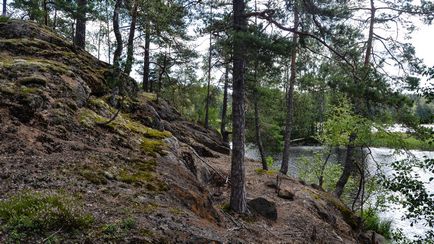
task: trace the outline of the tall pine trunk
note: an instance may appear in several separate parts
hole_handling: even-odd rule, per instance
[[[355,156],[356,151],[355,148],[354,143],[358,136],[356,133],[352,133],[349,138],[349,143],[347,146],[347,157],[344,164],[344,168],[341,176],[336,185],[334,193],[337,197],[341,196],[355,165],[356,155]],[[371,12],[369,29],[365,55],[364,59],[363,70],[365,74],[363,78],[366,78],[369,72],[370,59],[373,45],[374,28],[375,20],[375,14],[376,10],[374,4],[374,0],[370,0]],[[363,112],[365,104],[364,104],[362,99],[354,95],[353,102],[355,107],[355,111],[357,115],[362,115],[365,113]],[[357,85],[361,85],[359,83],[360,81],[356,77],[355,81]]]
[[[232,118],[233,128],[233,144],[231,162],[231,185],[230,208],[237,213],[245,213],[247,209],[246,199],[245,178],[244,153],[245,131],[245,104],[244,100],[245,82],[245,67],[246,63],[245,56],[245,43],[243,33],[245,33],[247,28],[247,21],[244,15],[245,11],[245,4],[244,0],[233,0],[233,11],[234,15],[233,19],[234,29],[233,58],[233,100],[232,104],[233,114]]]
[[[7,0],[3,0],[3,1],[2,16],[6,16],[7,14]]]
[[[116,40],[116,48],[114,52],[113,63],[115,70],[121,69],[120,68],[120,59],[122,52],[123,47],[122,38],[120,31],[119,22],[119,14],[122,3],[122,0],[116,0],[113,17],[113,30],[115,34]]]
[[[150,61],[150,24],[151,23],[147,22],[145,28],[145,43],[144,58],[143,77],[143,90],[147,92],[149,92],[149,85]]]
[[[293,99],[294,87],[296,80],[297,72],[296,65],[298,46],[298,34],[294,33],[292,39],[294,46],[291,52],[291,59],[290,76],[288,89],[287,96],[287,106],[286,121],[284,139],[284,147],[281,167],[280,172],[284,174],[288,173],[289,160],[291,136],[292,129],[293,123]],[[294,16],[294,25],[297,30],[299,23],[299,17],[298,4],[295,0],[293,8]]]
[[[228,132],[226,131],[227,113],[228,96],[229,76],[229,64],[226,64],[225,67],[224,86],[223,102],[222,106],[221,123],[221,133],[223,141],[228,144],[229,142]]]
[[[48,11],[47,0],[44,0],[43,2],[44,18],[44,23],[47,27],[48,25]]]
[[[212,62],[212,30],[210,30],[209,37],[209,47],[208,66],[208,74],[207,93],[205,111],[205,122],[204,124],[207,129],[209,128],[209,116],[210,96],[210,90],[211,80],[211,76],[212,66],[211,68]],[[212,20],[212,4],[210,1],[210,20],[210,24]]]
[[[134,60],[134,39],[136,26],[138,5],[137,0],[134,0],[131,15],[132,17],[127,44],[127,54],[124,72],[128,75],[131,73],[132,67]]]
[[[77,20],[76,24],[74,41],[75,45],[81,48],[85,49],[86,26],[86,20],[87,4],[87,0],[77,0],[78,7],[77,12]]]

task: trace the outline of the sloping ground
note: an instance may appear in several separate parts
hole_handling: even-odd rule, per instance
[[[264,197],[276,203],[278,212],[277,221],[271,221],[255,215],[243,216],[230,215],[224,210],[228,200],[229,188],[226,181],[230,166],[229,149],[221,140],[217,132],[205,129],[182,118],[179,113],[153,94],[140,93],[132,80],[125,76],[121,77],[129,97],[116,99],[122,110],[113,121],[108,120],[118,111],[110,105],[110,82],[112,75],[109,65],[99,61],[86,52],[77,49],[49,30],[33,23],[11,20],[0,22],[0,242],[21,240],[27,242],[62,241],[99,243],[110,242],[132,242],[136,243],[175,242],[207,243],[211,242],[282,243],[356,243],[356,231],[348,224],[355,221],[344,205],[327,193],[311,188],[289,178],[281,181],[280,188],[294,194],[292,201],[279,198],[269,181],[274,181],[276,176],[271,174],[257,174],[258,162],[249,162],[247,175],[249,198]]]

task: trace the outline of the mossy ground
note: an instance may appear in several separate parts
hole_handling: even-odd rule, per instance
[[[125,183],[143,187],[149,191],[154,192],[159,192],[166,191],[168,188],[167,184],[166,184],[158,178],[155,172],[156,164],[157,163],[153,160],[149,161],[145,161],[133,163],[130,167],[121,169],[116,178],[118,180]]]
[[[64,64],[56,61],[38,58],[32,57],[14,57],[7,56],[2,58],[0,62],[0,69],[13,69],[15,73],[20,73],[20,70],[25,71],[32,70],[40,72],[44,72],[58,74],[68,74],[73,75],[69,70],[69,68]]]
[[[92,215],[83,213],[81,209],[80,204],[77,200],[69,196],[63,194],[55,193],[21,192],[5,200],[0,201],[0,222],[2,231],[6,234],[11,242],[21,242],[34,235],[43,236],[50,235],[50,232],[58,230],[65,232],[69,232],[89,228],[93,221]]]

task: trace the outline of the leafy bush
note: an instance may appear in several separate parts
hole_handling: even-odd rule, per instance
[[[0,201],[0,212],[1,228],[11,237],[21,239],[33,234],[38,234],[43,235],[50,231],[56,230],[69,231],[86,228],[92,223],[93,219],[91,215],[82,213],[79,207],[75,205],[76,201],[70,197],[59,194],[47,194],[31,192],[23,192],[11,197],[6,200]]]
[[[388,239],[392,239],[392,231],[391,227],[392,221],[388,219],[384,219],[386,220],[380,218],[377,212],[374,208],[369,208],[365,211],[364,211],[362,215],[363,223],[364,230],[372,230]]]

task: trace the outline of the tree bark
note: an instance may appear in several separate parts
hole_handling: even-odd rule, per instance
[[[344,168],[342,173],[337,183],[334,191],[334,195],[339,198],[340,198],[344,190],[346,184],[354,168],[354,164],[355,148],[353,144],[352,144],[354,141],[357,135],[353,134],[351,136],[350,134],[349,145],[348,144],[347,147],[346,153],[347,153],[344,165]]]
[[[111,63],[111,49],[110,32],[110,20],[108,8],[109,4],[108,0],[106,0],[106,15],[107,33],[107,39],[108,55],[107,59],[109,64]]]
[[[44,18],[44,23],[47,27],[48,25],[48,8],[47,4],[48,4],[46,0],[43,1]]]
[[[124,72],[128,75],[131,73],[132,67],[134,60],[134,39],[136,26],[137,14],[138,5],[137,0],[133,2],[132,12],[131,14],[132,18],[129,32],[129,36],[127,44],[127,54]]]
[[[245,81],[245,47],[242,33],[246,33],[247,25],[246,17],[244,16],[245,10],[245,4],[244,0],[233,0],[233,10],[234,16],[233,22],[234,26],[233,63],[233,101],[232,105],[233,111],[233,137],[233,144],[231,162],[231,185],[230,208],[237,213],[245,213],[247,209],[246,199],[245,180],[244,152],[245,132],[245,105],[244,101]]]
[[[144,58],[143,77],[143,90],[147,92],[149,92],[149,85],[150,59],[150,24],[151,23],[147,22],[145,28],[145,43]]]
[[[210,95],[210,90],[211,76],[212,66],[211,68],[212,58],[212,32],[210,29],[209,38],[209,47],[208,66],[208,75],[207,94],[206,100],[205,115],[205,122],[204,124],[207,129],[209,128],[209,115]],[[212,4],[210,1],[210,16],[211,14],[210,21],[211,24],[212,18]]]
[[[3,0],[2,15],[2,16],[6,16],[7,14],[7,0]]]
[[[85,50],[86,25],[86,20],[87,4],[87,0],[77,0],[78,7],[77,12],[77,18],[75,34],[74,41],[75,45]]]
[[[221,124],[221,132],[222,138],[225,143],[229,143],[229,140],[228,133],[226,130],[227,112],[228,96],[229,76],[229,64],[226,64],[225,70],[224,85],[224,91],[223,98]]]
[[[57,7],[58,6],[54,5],[54,14],[53,21],[53,25],[52,27],[54,31],[56,30],[57,22]]]
[[[116,40],[116,48],[114,52],[113,63],[115,70],[121,69],[120,68],[120,59],[122,52],[123,47],[122,38],[120,31],[119,22],[119,12],[122,4],[122,0],[116,0],[113,17],[113,29],[115,34]]]
[[[291,136],[293,119],[293,100],[294,86],[296,81],[297,71],[296,66],[298,43],[298,36],[295,32],[292,39],[294,46],[291,52],[291,63],[289,84],[288,88],[287,97],[287,109],[285,130],[284,139],[284,147],[281,167],[280,171],[284,174],[288,173],[289,160]],[[295,31],[297,31],[299,23],[299,16],[298,3],[294,2],[293,10],[294,14],[294,21]]]
[[[257,144],[261,159],[262,167],[264,170],[268,170],[268,167],[263,147],[261,135],[260,131],[260,127],[259,108],[258,104],[259,100],[259,95],[257,91],[257,89],[255,86],[254,91],[254,114],[255,130],[255,134],[256,144]],[[255,72],[255,77],[256,75],[256,70]],[[256,83],[256,78],[255,81]]]

